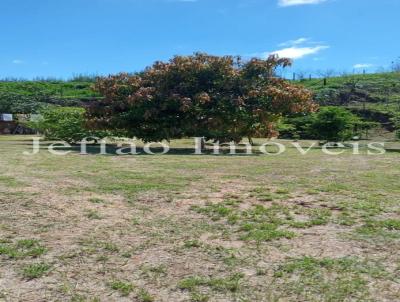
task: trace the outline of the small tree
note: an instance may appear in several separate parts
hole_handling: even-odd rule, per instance
[[[366,134],[365,135],[365,139],[368,139],[369,137],[369,131],[380,126],[380,123],[376,122],[367,121],[359,120],[360,121],[355,124],[356,130],[357,132]]]
[[[360,123],[359,118],[347,110],[343,108],[339,107],[323,107],[314,117],[310,127],[313,134],[321,140],[324,140],[330,142],[337,142],[346,140],[350,139],[354,136],[355,126]]]
[[[75,143],[86,137],[101,135],[105,133],[95,133],[92,131],[86,129],[85,124],[86,123],[85,116],[85,109],[73,107],[60,107],[50,106],[40,110],[40,117],[33,121],[28,122],[26,126],[37,130],[44,135],[47,140],[62,140],[71,143]]]

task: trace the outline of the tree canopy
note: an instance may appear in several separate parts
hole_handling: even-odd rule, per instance
[[[283,116],[294,113],[316,111],[316,106],[312,100],[311,91],[275,76],[277,68],[290,66],[290,60],[271,56],[267,60],[255,59],[244,61],[239,57],[227,56],[221,57],[198,53],[192,56],[177,56],[167,62],[156,62],[141,73],[132,75],[125,73],[99,78],[93,87],[104,97],[90,106],[87,114],[89,127],[96,129],[106,129],[122,135],[134,136],[145,141],[158,141],[191,136],[199,136],[223,142],[230,141],[239,142],[243,137],[262,136],[267,137],[274,134],[273,124]]]

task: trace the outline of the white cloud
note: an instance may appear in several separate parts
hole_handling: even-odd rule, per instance
[[[316,54],[325,49],[329,49],[329,46],[323,45],[317,45],[319,46],[311,47],[300,47],[294,46],[278,50],[268,53],[268,55],[277,55],[282,58],[299,59],[300,59],[306,56]]]
[[[301,38],[294,40],[290,40],[283,43],[279,44],[279,46],[292,46],[302,44],[309,41],[311,39],[307,38],[301,37],[303,38]]]
[[[362,63],[364,64],[357,64],[353,65],[353,68],[357,69],[368,68],[375,66],[372,64],[366,63]]]
[[[311,39],[302,37],[297,39],[286,41],[288,42],[281,43],[277,46],[284,47],[274,51],[258,53],[253,54],[247,56],[252,57],[256,56],[265,59],[272,55],[277,55],[281,58],[287,58],[295,60],[296,59],[300,59],[304,57],[317,54],[322,51],[331,47],[322,42],[315,42]],[[318,57],[313,60],[322,60],[322,58]]]
[[[11,62],[14,64],[23,64],[24,62],[24,61],[17,59],[16,59]]]
[[[327,1],[325,0],[279,0],[278,3],[278,5],[284,7],[300,5],[318,4]]]

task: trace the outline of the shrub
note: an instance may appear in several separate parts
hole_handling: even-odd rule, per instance
[[[28,114],[37,112],[41,108],[43,104],[31,97],[11,92],[4,91],[0,91],[0,112],[5,113],[9,113],[13,114],[24,113]]]
[[[311,124],[313,123],[314,115],[307,115],[305,116],[293,117],[285,119],[278,125],[277,129],[281,138],[294,139],[313,139],[318,138],[311,132]]]
[[[44,135],[47,140],[62,140],[71,143],[75,143],[81,140],[85,137],[96,136],[104,136],[105,132],[95,132],[88,130],[85,126],[85,109],[73,107],[58,107],[50,106],[40,111],[40,116],[37,120],[26,123],[29,127],[37,130]]]
[[[311,133],[319,139],[324,140],[331,142],[335,142],[342,141],[350,139],[354,136],[356,128],[361,122],[359,118],[347,110],[343,108],[339,107],[323,107],[318,113],[314,115],[313,119],[310,126]]]

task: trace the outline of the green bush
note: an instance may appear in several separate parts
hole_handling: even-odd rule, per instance
[[[347,140],[352,138],[356,134],[357,126],[361,124],[361,120],[356,116],[347,110],[343,108],[339,107],[324,107],[314,116],[312,121],[310,125],[310,129],[311,133],[319,139],[324,140],[330,142],[335,142]]]
[[[343,108],[339,107],[328,106],[326,107],[322,107],[320,111],[316,113],[303,116],[291,117],[283,120],[277,127],[281,138],[294,139],[308,139],[325,140],[331,142],[335,142],[347,140],[357,135],[361,135],[361,131],[366,131],[378,126],[377,123],[367,122],[363,121],[355,115]]]
[[[36,112],[40,109],[43,104],[39,102],[35,99],[31,97],[11,92],[6,92],[0,91],[0,113],[9,113],[14,114],[23,113],[27,114]]]
[[[309,115],[296,117],[293,117],[285,119],[279,124],[278,123],[277,129],[281,138],[288,139],[316,139],[315,134],[311,133],[310,128],[314,118],[313,114]]]
[[[29,122],[27,126],[37,130],[44,135],[47,140],[62,140],[72,144],[82,140],[84,137],[97,136],[103,137],[104,133],[90,131],[85,126],[86,121],[85,118],[85,109],[73,107],[58,107],[50,106],[40,111],[40,116],[37,120]]]

